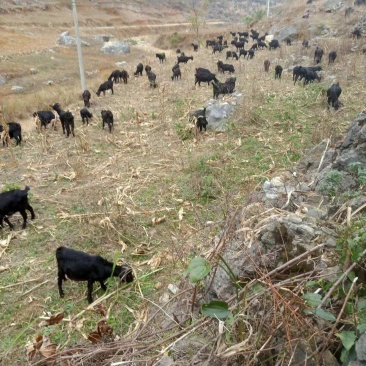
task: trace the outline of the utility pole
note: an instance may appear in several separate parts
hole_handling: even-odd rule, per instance
[[[82,56],[81,42],[79,34],[78,21],[78,19],[76,7],[76,1],[72,0],[71,3],[73,11],[74,23],[75,27],[75,31],[77,46],[78,58],[80,74],[81,83],[82,91],[86,90],[85,76],[84,72],[84,68]]]
[[[270,0],[267,0],[267,19],[269,16],[270,2]]]

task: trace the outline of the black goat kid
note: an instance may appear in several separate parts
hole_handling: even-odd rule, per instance
[[[131,268],[126,265],[115,265],[100,256],[91,255],[81,251],[77,251],[66,247],[59,247],[56,251],[56,256],[58,268],[58,285],[60,297],[64,297],[64,292],[62,288],[62,282],[67,280],[66,276],[70,279],[76,281],[87,281],[88,293],[87,298],[89,303],[93,302],[92,294],[94,282],[99,282],[103,291],[106,291],[106,286],[104,282],[111,276],[120,277],[121,282],[125,282],[129,283],[133,281],[134,277]]]
[[[30,205],[28,201],[28,191],[31,189],[27,185],[24,190],[16,189],[1,193],[0,194],[0,228],[4,227],[3,226],[3,220],[9,225],[10,229],[13,229],[14,225],[10,223],[8,217],[13,215],[14,213],[19,212],[23,219],[23,224],[22,228],[25,229],[26,227],[27,216],[26,209],[31,213],[31,218],[33,219],[35,218],[35,214],[33,209]]]

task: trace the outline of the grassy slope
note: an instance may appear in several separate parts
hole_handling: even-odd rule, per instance
[[[106,304],[111,310],[110,323],[118,336],[125,334],[134,318],[138,318],[146,303],[157,300],[169,283],[179,281],[190,257],[205,252],[209,247],[211,239],[221,229],[227,215],[235,206],[243,204],[247,195],[266,178],[283,169],[290,169],[307,148],[325,138],[343,133],[349,122],[364,106],[358,94],[356,71],[365,73],[365,66],[358,54],[350,53],[343,45],[351,41],[347,38],[333,38],[323,42],[326,48],[344,49],[335,65],[324,67],[329,74],[336,74],[343,88],[342,99],[346,107],[338,112],[327,112],[323,94],[325,86],[316,84],[304,88],[299,85],[293,86],[291,74],[285,73],[281,82],[272,78],[276,58],[283,66],[289,54],[306,54],[312,56],[312,50],[302,51],[299,43],[273,52],[259,52],[254,60],[233,61],[237,70],[237,90],[243,93],[244,100],[230,121],[230,130],[224,134],[207,133],[183,142],[177,133],[188,122],[187,113],[201,106],[213,95],[210,86],[193,87],[194,67],[207,67],[214,71],[218,57],[202,47],[192,63],[183,66],[183,80],[172,83],[170,77],[175,58],[174,48],[167,55],[168,65],[160,65],[154,54],[158,48],[153,37],[137,38],[137,44],[124,59],[131,77],[128,85],[116,85],[115,96],[93,97],[92,110],[96,117],[91,127],[82,127],[77,112],[82,105],[79,96],[75,57],[69,49],[56,47],[55,59],[64,61],[55,64],[41,56],[35,60],[41,65],[36,83],[63,67],[62,74],[73,79],[66,82],[61,80],[46,91],[32,92],[31,86],[26,100],[29,105],[25,110],[30,113],[36,100],[38,106],[60,101],[76,113],[77,137],[65,139],[58,130],[37,134],[29,120],[22,121],[27,131],[22,148],[1,149],[2,184],[31,185],[32,203],[38,217],[23,231],[9,232],[7,228],[1,232],[1,240],[14,235],[1,257],[1,266],[5,268],[0,277],[0,322],[3,334],[0,352],[7,363],[25,363],[25,343],[41,332],[60,346],[84,342],[82,335],[94,329],[100,317],[89,311],[80,318],[85,320],[80,331],[64,323],[46,328],[38,328],[39,316],[62,311],[70,318],[85,308],[86,285],[73,282],[65,283],[66,298],[60,301],[57,290],[54,251],[60,244],[101,254],[110,259],[116,256],[131,263],[139,280],[127,290],[118,291]],[[84,57],[88,70],[101,69],[99,73],[87,79],[92,90],[110,74],[121,57],[105,57],[98,52],[99,45],[85,50]],[[159,90],[149,90],[146,76],[135,78],[131,75],[138,60],[151,65],[158,76]],[[117,117],[113,135],[101,130],[99,116],[101,108],[110,108]],[[3,106],[6,115],[15,115],[15,109],[19,102],[9,98]],[[262,65],[266,57],[273,63],[269,74],[262,73]],[[16,61],[16,67],[30,66],[25,56]],[[16,216],[11,219],[19,230],[21,220]],[[182,208],[184,213],[182,221],[177,214]],[[113,280],[109,290],[117,288]],[[122,252],[123,242],[128,248]],[[134,310],[133,315],[124,305]],[[162,218],[162,223],[152,224]]]

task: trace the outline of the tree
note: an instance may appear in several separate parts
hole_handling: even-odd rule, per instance
[[[189,5],[188,5],[191,11],[191,15],[188,16],[188,20],[191,26],[191,30],[195,32],[198,39],[199,37],[199,33],[201,28],[205,26],[205,14],[207,10],[208,7],[213,0],[190,0]]]

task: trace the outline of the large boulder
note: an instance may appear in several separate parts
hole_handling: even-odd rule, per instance
[[[220,103],[215,103],[208,106],[206,110],[206,118],[208,122],[207,128],[214,131],[218,132],[222,132],[227,130],[227,120],[234,112],[233,106],[226,102],[218,102]]]
[[[119,54],[123,54],[130,53],[130,46],[128,43],[121,41],[110,41],[105,43],[101,49],[103,53],[112,55]]]
[[[294,39],[298,38],[298,30],[296,26],[292,25],[288,26],[286,26],[286,27],[279,31],[278,32],[277,30],[278,34],[276,37],[276,39],[280,42],[287,38]]]
[[[76,38],[70,36],[70,32],[66,31],[67,32],[64,32],[60,35],[58,40],[57,43],[61,45],[72,46],[77,44],[76,39]],[[81,45],[83,46],[87,46],[90,45],[86,42],[82,40],[81,41]]]

